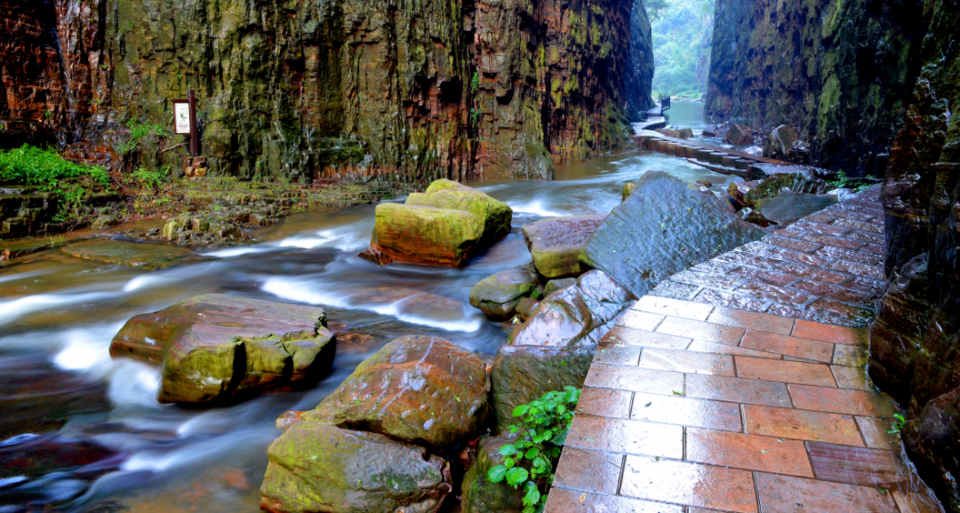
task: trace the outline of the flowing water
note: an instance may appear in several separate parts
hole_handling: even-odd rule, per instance
[[[470,183],[514,208],[513,233],[461,269],[421,267],[399,264],[379,268],[355,256],[368,245],[373,226],[374,205],[331,212],[308,212],[291,217],[283,225],[258,234],[255,244],[218,251],[197,250],[199,260],[152,272],[73,259],[52,251],[35,255],[0,270],[0,488],[0,513],[54,509],[62,511],[257,512],[259,488],[267,463],[266,448],[281,433],[274,428],[275,418],[286,410],[311,410],[363,360],[392,338],[409,334],[436,334],[490,359],[506,340],[506,330],[467,305],[469,291],[484,276],[531,261],[519,228],[524,224],[550,216],[606,213],[619,203],[623,184],[652,169],[663,170],[690,182],[708,177],[719,192],[731,180],[673,157],[632,150],[557,169],[556,181]],[[112,338],[131,315],[161,309],[185,298],[210,291],[268,300],[320,304],[327,310],[331,328],[342,334],[333,373],[308,392],[270,394],[230,407],[199,409],[156,403],[159,369],[132,361],[111,359],[107,352]],[[425,302],[423,292],[447,299]]]

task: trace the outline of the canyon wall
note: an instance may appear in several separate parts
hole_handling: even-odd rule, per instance
[[[812,163],[853,176],[883,175],[888,149],[903,120],[920,67],[915,58],[926,30],[923,2],[918,0],[717,0],[712,58],[705,113],[721,120],[734,119],[767,133],[779,124],[791,125],[808,145]]]
[[[122,140],[130,123],[157,122],[172,125],[172,99],[186,97],[188,89],[196,89],[203,146],[213,172],[244,177],[302,176],[324,180],[379,179],[419,183],[437,178],[552,178],[554,163],[581,159],[624,146],[628,141],[628,99],[639,93],[624,86],[639,72],[630,52],[638,47],[649,55],[649,38],[631,42],[631,20],[647,20],[640,0],[457,0],[388,0],[384,2],[333,0],[154,0],[46,0],[30,6],[11,0],[0,0],[0,88],[0,118],[10,129],[0,133],[0,144],[11,146],[28,140],[84,141],[100,147]],[[139,156],[151,165],[176,164],[185,151],[178,136],[159,144],[145,144]],[[649,85],[653,67],[639,69]]]

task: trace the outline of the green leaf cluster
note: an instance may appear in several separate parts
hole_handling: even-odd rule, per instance
[[[168,166],[164,166],[156,170],[149,170],[143,167],[138,168],[133,174],[134,179],[142,185],[148,187],[159,189],[170,172],[170,168]]]
[[[136,149],[142,139],[152,134],[160,138],[168,137],[168,132],[165,126],[161,123],[141,122],[130,120],[127,125],[130,132],[130,137],[127,142],[120,146],[119,150],[121,154],[126,154],[130,153]]]
[[[548,489],[553,480],[553,470],[562,450],[581,390],[568,386],[562,391],[553,391],[526,405],[517,406],[511,414],[521,423],[510,426],[511,433],[521,433],[517,442],[503,445],[498,452],[504,457],[504,463],[490,468],[487,476],[494,484],[505,481],[510,486],[523,489],[523,513],[537,513],[543,510]]]
[[[82,165],[66,160],[53,148],[40,149],[30,145],[25,145],[21,147],[8,150],[0,150],[0,183],[7,183],[38,186],[43,190],[57,190],[59,181],[63,179],[90,176],[103,185],[109,184],[109,175],[102,167]]]
[[[712,46],[713,18],[715,0],[675,0],[668,3],[664,0],[645,2],[647,12],[651,22],[651,30],[655,68],[653,82],[654,97],[661,93],[677,97],[699,98],[706,90]]]
[[[896,420],[892,423],[891,428],[887,433],[894,434],[899,434],[902,430],[905,424],[906,420],[904,416],[900,414],[893,414]]]

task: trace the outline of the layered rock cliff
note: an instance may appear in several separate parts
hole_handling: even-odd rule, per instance
[[[905,114],[920,66],[915,58],[926,30],[922,1],[874,0],[718,0],[705,114],[718,118],[739,120],[766,133],[782,123],[792,126],[809,146],[812,162],[853,176],[882,175],[889,148]]]
[[[649,53],[649,39],[631,42],[631,20],[646,20],[640,0],[587,0],[532,2],[525,0],[390,0],[383,2],[332,0],[253,2],[242,0],[48,0],[28,3],[0,0],[0,57],[2,61],[0,118],[14,130],[0,134],[6,145],[18,144],[24,134],[69,143],[83,139],[101,145],[121,140],[128,122],[172,122],[171,99],[186,97],[188,89],[197,89],[203,146],[213,172],[239,176],[303,176],[325,180],[374,179],[407,182],[444,178],[551,178],[554,162],[585,158],[623,145],[627,139],[627,78],[639,71],[629,52],[638,45]],[[141,157],[150,162],[176,163],[184,150],[148,146]]]

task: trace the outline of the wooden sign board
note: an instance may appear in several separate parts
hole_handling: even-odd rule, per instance
[[[190,156],[197,156],[199,149],[199,139],[197,131],[196,114],[196,100],[195,91],[191,88],[188,99],[178,99],[172,100],[174,108],[174,133],[190,137]]]

